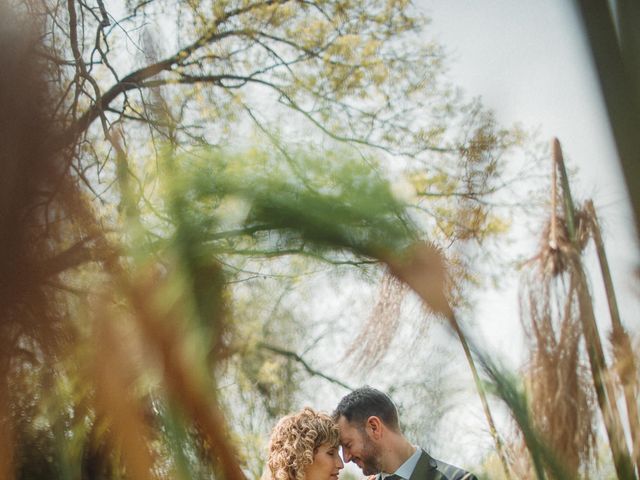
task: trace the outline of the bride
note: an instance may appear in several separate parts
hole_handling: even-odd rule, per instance
[[[339,454],[339,434],[337,426],[330,416],[307,407],[299,412],[284,417],[276,424],[270,438],[267,465],[269,470],[263,478],[269,480],[337,480],[339,471],[345,466]]]

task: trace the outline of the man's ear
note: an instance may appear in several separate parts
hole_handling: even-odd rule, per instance
[[[371,416],[366,420],[366,424],[365,426],[366,430],[371,438],[377,440],[381,439],[383,427],[384,425],[380,418],[376,416]]]

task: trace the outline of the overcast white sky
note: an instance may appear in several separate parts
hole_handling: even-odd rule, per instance
[[[521,122],[527,127],[538,128],[543,140],[559,137],[569,166],[579,168],[578,176],[572,179],[574,194],[578,199],[592,198],[605,229],[605,238],[624,319],[631,328],[638,328],[638,322],[631,314],[638,309],[638,288],[633,276],[633,268],[640,263],[639,250],[635,240],[632,217],[598,85],[573,3],[553,0],[518,1],[508,0],[418,0],[417,5],[433,19],[430,31],[445,47],[449,55],[452,81],[464,88],[469,96],[482,96],[484,104],[495,111],[499,120],[506,124]],[[490,294],[480,309],[491,319],[511,314],[516,300],[510,291],[511,299],[502,293]],[[514,326],[504,325],[505,337],[492,339],[508,353],[513,347]],[[599,279],[593,274],[592,279],[596,302],[603,303],[598,291]]]

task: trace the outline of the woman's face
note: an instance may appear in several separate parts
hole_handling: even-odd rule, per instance
[[[337,480],[339,472],[344,466],[344,463],[339,455],[338,448],[326,443],[318,447],[318,448],[314,456],[313,462],[305,467],[305,480]]]

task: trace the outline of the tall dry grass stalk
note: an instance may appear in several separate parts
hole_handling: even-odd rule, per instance
[[[96,315],[94,340],[95,344],[95,354],[92,371],[95,384],[95,405],[96,415],[105,425],[111,448],[122,456],[126,471],[133,479],[150,480],[154,478],[153,469],[154,462],[150,448],[152,444],[149,425],[145,422],[143,405],[135,395],[135,384],[139,374],[132,360],[131,342],[121,330],[122,314],[109,306],[113,301],[100,301],[95,311]]]
[[[506,445],[505,449],[508,453],[510,461],[510,467],[513,474],[518,480],[536,480],[535,473],[533,468],[529,459],[529,455],[526,444],[522,438],[517,438]]]
[[[580,256],[590,233],[587,224],[582,213],[576,214],[560,143],[555,137],[552,141],[553,168],[558,170],[562,187],[562,195],[565,224],[567,232],[568,245],[572,254],[568,257],[571,261],[567,269],[576,281],[579,314],[596,397],[602,414],[617,475],[622,479],[637,479],[626,442],[622,419],[617,404],[614,377],[608,369],[600,335],[595,318],[587,277],[582,265]],[[555,206],[555,198],[551,203]]]
[[[474,381],[492,437],[496,446],[496,450],[500,458],[506,479],[511,478],[507,457],[499,434],[496,428],[483,385],[481,381],[468,341],[449,301],[449,285],[446,263],[443,253],[433,245],[425,244],[417,244],[408,250],[404,258],[386,260],[389,267],[394,275],[412,288],[420,297],[428,309],[435,314],[446,318],[450,326],[456,334],[464,352],[473,377]]]
[[[400,314],[401,306],[410,286],[422,300],[426,313],[415,322],[417,328],[423,330],[427,328],[429,319],[436,315],[441,315],[448,319],[454,314],[447,300],[450,282],[443,254],[437,247],[427,243],[415,245],[407,250],[402,258],[381,255],[381,260],[388,266],[381,281],[375,305],[369,317],[347,351],[346,358],[352,358],[355,366],[372,369],[386,354],[400,326]]]
[[[577,267],[575,255],[567,241],[564,226],[559,219],[555,228],[548,228],[545,232],[540,252],[524,277],[520,302],[521,318],[529,343],[530,357],[528,371],[528,381],[533,423],[542,438],[566,465],[567,469],[576,477],[581,468],[589,464],[594,452],[596,439],[594,431],[595,405],[590,383],[588,367],[581,356],[581,328],[578,290],[584,288],[575,272]],[[548,233],[555,231],[555,248],[551,248]]]
[[[13,479],[19,467],[18,463],[25,457],[16,426],[24,414],[20,397],[27,394],[14,387],[25,374],[25,368],[48,370],[61,351],[73,338],[72,332],[65,323],[68,313],[66,306],[60,299],[60,292],[53,281],[60,268],[74,260],[68,244],[82,245],[86,239],[80,224],[69,220],[67,206],[72,204],[77,191],[65,178],[68,158],[64,153],[51,151],[50,144],[56,133],[55,128],[48,120],[54,104],[39,57],[40,42],[36,32],[13,12],[8,2],[0,2],[0,63],[2,70],[0,79],[0,216],[0,351],[0,478]]]
[[[377,295],[376,302],[368,318],[346,352],[344,358],[350,360],[352,368],[360,370],[370,370],[382,360],[387,353],[394,338],[400,326],[400,315],[402,302],[407,292],[407,286],[387,271],[383,275]]]
[[[550,219],[543,233],[539,252],[529,264],[529,268],[523,277],[524,288],[521,293],[521,318],[530,343],[529,387],[533,422],[542,439],[548,444],[572,475],[577,476],[581,469],[585,472],[593,457],[596,440],[594,430],[596,400],[602,412],[611,449],[619,478],[635,478],[628,456],[621,417],[617,407],[616,394],[612,373],[607,367],[595,318],[587,278],[581,260],[582,252],[594,232],[594,215],[588,208],[584,211],[575,211],[559,142],[553,139],[552,195]],[[581,339],[585,340],[587,358],[582,355]],[[557,172],[560,172],[561,194],[557,190]]]
[[[612,347],[614,363],[613,368],[619,383],[623,390],[626,406],[632,443],[632,451],[637,474],[640,475],[640,415],[637,402],[638,388],[638,371],[632,347],[631,338],[621,320],[615,292],[599,223],[593,203],[590,199],[584,204],[584,214],[590,228],[591,234],[595,244],[609,308],[612,325],[612,329],[609,340]]]
[[[5,479],[10,479],[14,478],[15,453],[14,442],[14,434],[8,402],[8,394],[5,382],[5,378],[1,378],[2,384],[0,388],[0,441],[3,446],[0,450],[0,478]]]
[[[595,442],[593,430],[594,414],[592,394],[584,372],[590,372],[595,398],[602,413],[612,455],[618,477],[625,480],[636,478],[627,448],[621,416],[618,410],[613,376],[607,367],[595,317],[586,274],[581,263],[581,254],[592,232],[589,215],[575,210],[559,141],[553,138],[553,180],[550,222],[544,231],[540,251],[529,264],[530,268],[525,277],[525,288],[521,295],[521,310],[522,320],[531,342],[530,371],[531,406],[533,413],[533,425],[543,441],[551,447],[552,455],[564,464],[572,476],[576,476],[581,468],[585,469],[593,453]],[[580,338],[584,337],[589,369],[581,361]],[[560,174],[561,196],[556,193],[556,171]],[[562,204],[563,216],[558,213],[558,199]]]
[[[581,468],[589,464],[594,451],[596,439],[594,431],[595,411],[593,397],[588,375],[588,366],[584,364],[580,346],[582,336],[580,314],[580,299],[578,291],[587,288],[580,281],[580,253],[588,238],[581,221],[577,226],[577,243],[572,242],[564,218],[558,211],[557,169],[554,161],[552,170],[550,218],[543,232],[538,253],[528,264],[523,276],[520,298],[520,308],[521,320],[529,342],[528,386],[534,426],[541,436],[564,463],[573,476],[577,476]]]
[[[384,262],[393,278],[384,277],[379,299],[372,315],[358,336],[356,341],[350,349],[351,355],[357,352],[365,357],[363,364],[370,368],[384,356],[399,326],[399,313],[400,303],[406,291],[402,284],[410,287],[421,299],[429,314],[425,318],[429,318],[433,315],[444,317],[458,337],[468,362],[483,409],[506,479],[511,479],[508,461],[489,406],[487,398],[466,337],[454,313],[449,301],[450,282],[448,277],[447,266],[443,253],[436,246],[426,243],[418,243],[413,245],[400,256],[379,255],[379,259]]]
[[[163,291],[162,282],[155,274],[142,273],[133,284],[121,279],[121,284],[128,285],[129,297],[133,307],[136,321],[149,346],[159,354],[163,368],[163,383],[169,397],[182,407],[204,437],[206,449],[212,464],[218,467],[223,477],[228,480],[245,480],[246,478],[239,465],[237,454],[229,439],[229,428],[216,396],[210,376],[199,368],[188,353],[193,350],[189,346],[184,332],[178,328],[185,312],[178,307],[164,312],[157,310],[156,302]]]

